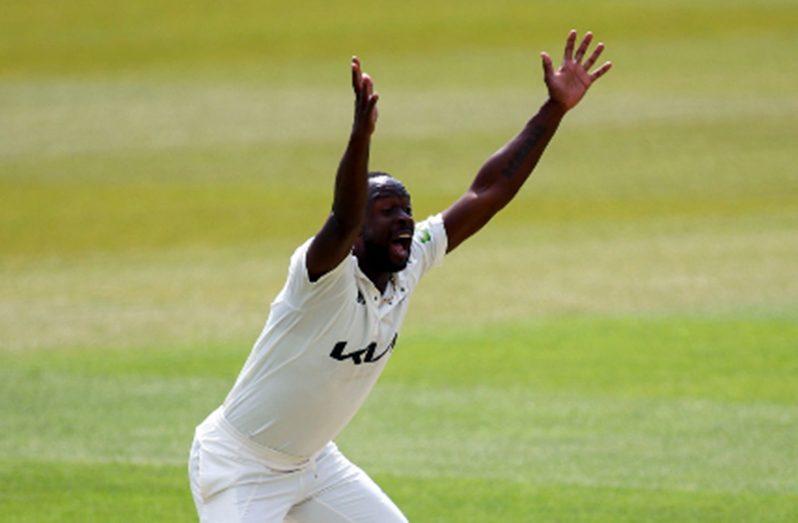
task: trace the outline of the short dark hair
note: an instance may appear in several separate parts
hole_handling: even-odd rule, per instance
[[[372,171],[368,173],[368,194],[369,200],[380,196],[380,192],[384,191],[385,184],[377,181],[381,178],[386,178],[386,180],[393,188],[409,198],[410,196],[409,192],[401,181],[389,173],[381,171]]]

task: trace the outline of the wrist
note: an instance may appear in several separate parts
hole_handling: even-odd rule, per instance
[[[350,141],[361,142],[368,142],[371,137],[372,131],[364,126],[356,124],[354,124],[351,131],[350,136]]]
[[[551,115],[556,117],[561,118],[569,111],[569,108],[563,103],[553,98],[549,97],[544,103],[541,110],[551,114]]]

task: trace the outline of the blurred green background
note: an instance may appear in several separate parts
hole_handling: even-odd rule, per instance
[[[794,521],[798,519],[798,184],[795,141],[798,134],[798,4],[789,1],[421,2],[102,2],[77,1],[4,4],[0,21],[0,521],[193,521],[184,465],[194,426],[224,398],[265,320],[269,303],[282,285],[290,252],[319,227],[329,208],[333,177],[351,125],[350,56],[359,55],[382,97],[371,165],[405,180],[419,218],[443,209],[464,191],[482,162],[520,129],[546,97],[538,53],[545,49],[558,59],[568,30],[593,30],[615,66],[566,120],[527,186],[503,213],[432,273],[417,292],[392,361],[368,404],[338,441],[348,456],[374,476],[413,521]]]

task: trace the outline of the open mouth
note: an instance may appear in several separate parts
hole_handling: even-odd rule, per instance
[[[408,232],[401,232],[391,242],[391,253],[394,258],[401,260],[407,259],[409,255],[412,242],[412,233]]]

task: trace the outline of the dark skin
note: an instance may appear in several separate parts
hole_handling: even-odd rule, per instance
[[[306,262],[310,280],[316,280],[336,266],[353,251],[361,269],[382,293],[385,289],[392,273],[397,271],[405,254],[402,244],[408,229],[412,231],[413,221],[409,196],[386,181],[385,187],[369,196],[368,163],[371,137],[376,127],[378,95],[369,76],[363,72],[358,58],[352,58],[352,83],[355,94],[355,115],[349,142],[337,170],[332,211],[309,247]],[[549,97],[519,133],[486,161],[465,193],[442,213],[450,252],[488,223],[492,217],[512,200],[534,169],[566,113],[579,103],[593,83],[610,69],[612,63],[606,62],[590,73],[605,47],[600,42],[585,60],[593,36],[589,31],[576,48],[577,32],[572,30],[567,37],[563,61],[556,71],[548,54],[540,53]]]
[[[369,199],[363,228],[355,242],[353,250],[362,271],[374,282],[378,289],[383,290],[391,273],[400,271],[404,268],[409,257],[414,225],[409,195],[388,181],[378,196]]]

